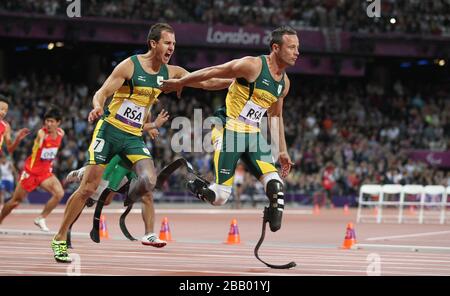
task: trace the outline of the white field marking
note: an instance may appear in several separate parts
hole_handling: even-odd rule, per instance
[[[368,241],[388,240],[390,239],[403,238],[417,237],[426,236],[430,236],[437,235],[446,234],[450,233],[450,231],[439,231],[437,232],[416,233],[414,234],[396,235],[392,236],[374,237],[366,239]]]
[[[195,215],[202,214],[208,215],[225,214],[249,214],[262,215],[262,209],[155,209],[156,214],[191,214]],[[292,214],[295,215],[312,215],[313,211],[308,209],[301,210],[299,209],[288,209],[283,212],[288,215]],[[39,214],[43,211],[40,209],[16,209],[10,214]],[[102,210],[102,213],[113,214],[122,214],[126,209],[117,209],[107,208]],[[63,214],[65,209],[58,208],[53,210],[52,213]],[[141,214],[141,209],[135,209],[130,211],[130,214]],[[88,213],[93,214],[95,209],[88,209],[83,211],[83,213]]]
[[[160,273],[165,272],[177,271],[178,272],[186,272],[228,274],[242,274],[249,275],[247,274],[258,275],[294,275],[293,272],[296,269],[286,270],[287,273],[279,274],[281,273],[270,273],[250,272],[238,271],[240,270],[232,271],[226,270],[222,271],[216,270],[212,271],[198,270],[198,268],[207,267],[202,264],[189,264],[188,269],[178,270],[180,269],[166,269],[166,267],[158,269],[141,268],[136,266],[130,267],[119,265],[115,266],[109,262],[98,261],[109,268],[109,270],[113,269],[128,270],[151,271]],[[338,269],[308,268],[308,272],[315,271],[323,271],[346,272],[363,273],[365,270],[343,269]],[[450,275],[450,273],[430,273],[424,274],[423,272],[417,273],[404,273],[400,271],[392,271],[394,270],[387,271],[385,268],[383,272],[385,274],[419,275]],[[21,264],[15,264],[11,266],[4,266],[4,268],[20,268],[27,267],[36,268],[42,264],[31,264],[23,263]],[[315,266],[338,267],[347,267],[343,265],[323,264],[311,264],[303,263],[302,266]],[[93,265],[91,262],[83,265],[83,270],[94,269],[98,270],[98,266]],[[429,268],[414,267],[412,268],[405,267],[409,270],[413,269],[422,270],[428,270]],[[28,272],[12,271],[3,270],[4,273],[11,272],[22,274]],[[247,266],[245,268],[255,268],[263,271],[267,268]],[[403,269],[403,267],[396,266],[394,267],[388,267],[384,265],[386,268],[397,269]],[[96,273],[89,273],[83,272],[82,275],[96,275]],[[448,271],[450,270],[439,268],[441,269],[432,269],[430,270]],[[46,274],[46,272],[40,271],[36,273]],[[170,267],[177,267],[177,265],[170,265]],[[357,266],[347,266],[350,268],[354,268]],[[47,263],[44,267],[50,267]],[[49,273],[53,274],[56,272],[47,272]],[[180,262],[177,264],[184,263],[185,262]]]
[[[214,245],[202,245],[193,247],[184,245],[172,244],[158,252],[158,254],[168,254],[168,252],[173,256],[185,256],[185,253],[181,253],[184,251],[205,249],[210,253],[229,255],[230,251],[251,252],[251,246],[227,246],[221,243]],[[278,257],[281,254],[288,256],[299,256],[302,258],[308,258],[308,256],[316,256],[331,259],[335,258],[339,260],[344,255],[344,251],[339,249],[331,250],[331,253],[325,254],[320,250],[313,250],[306,249],[299,251],[300,250],[284,249],[279,249],[275,250],[267,249],[265,252],[266,255],[273,255]],[[121,255],[123,247],[130,247],[130,251],[125,252],[128,254],[143,254],[148,249],[139,245],[140,249],[135,247],[137,246],[131,242],[124,243],[119,242],[119,245],[108,245],[108,251],[112,253],[116,252]],[[4,241],[2,244],[3,253],[7,249],[47,250],[47,248],[37,246],[35,247],[30,246],[30,242],[18,242]],[[386,252],[382,254],[385,256],[396,256],[391,260],[395,260],[398,258],[406,258],[410,257],[414,260],[422,260],[417,255],[407,254],[400,254],[398,252]],[[349,251],[345,250],[345,255],[348,261],[353,256],[357,261],[361,254],[356,250]],[[431,257],[435,256],[440,258],[437,262],[448,262],[441,259],[450,259],[450,258],[442,258],[442,254],[427,253],[426,256]],[[77,250],[82,250],[83,248],[88,248],[88,242],[84,241],[84,242],[77,243]],[[102,252],[105,250],[95,249],[90,249],[91,253]],[[173,251],[178,252],[180,253],[172,253]],[[381,245],[373,245],[377,247]]]
[[[441,251],[450,252],[450,247],[427,246],[409,245],[397,245],[377,244],[357,244],[352,247],[352,249],[369,248],[387,249],[391,248],[396,249],[408,249],[411,251],[418,251],[422,250],[435,251]]]

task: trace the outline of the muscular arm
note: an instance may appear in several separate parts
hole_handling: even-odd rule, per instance
[[[261,62],[259,58],[251,57],[244,57],[244,58],[233,60],[224,64],[205,68],[188,74],[184,74],[180,79],[171,79],[167,81],[163,81],[164,83],[161,89],[164,91],[171,91],[178,90],[184,86],[207,87],[217,89],[231,83],[233,78],[244,78],[248,81],[254,81],[257,77],[261,69]],[[222,79],[220,80],[211,80],[213,79]],[[173,78],[176,78],[175,74]],[[224,85],[221,85],[222,81]]]
[[[102,86],[95,94],[93,98],[93,106],[94,108],[98,107],[103,108],[106,100],[109,97],[123,85],[124,81],[131,78],[134,66],[130,58],[128,58],[120,63],[113,71],[110,75],[105,81]]]
[[[284,99],[288,92],[290,87],[290,82],[286,74],[286,80],[285,78],[286,83],[284,91],[282,95],[278,101],[270,107],[268,111],[269,119],[272,117],[279,117],[278,126],[275,131],[271,129],[272,132],[277,133],[278,133],[279,137],[279,145],[280,153],[285,152],[287,153],[287,147],[285,137],[284,125],[283,114],[283,107]]]
[[[284,179],[289,173],[290,169],[293,164],[288,154],[286,141],[285,136],[284,123],[282,110],[283,108],[283,101],[289,90],[290,82],[286,75],[286,82],[285,89],[282,95],[278,101],[270,107],[268,111],[269,119],[269,127],[272,135],[278,133],[279,155],[279,159],[282,166],[282,172],[281,174]],[[273,123],[276,125],[271,124],[271,118],[276,117],[279,119]]]
[[[33,147],[33,151],[37,151],[37,149],[41,148],[45,137],[45,133],[44,130],[40,129],[35,139]]]
[[[229,86],[233,81],[233,79],[213,78],[211,78],[205,81],[196,82],[188,84],[186,86],[195,88],[199,88],[207,90],[220,90],[229,87]],[[181,67],[177,66],[170,66],[169,70],[170,74],[169,75],[171,79],[179,79],[188,75],[189,73],[188,71]]]
[[[4,137],[8,152],[9,154],[13,153],[21,141],[28,135],[30,131],[26,128],[21,129],[19,130],[15,139],[13,143],[11,136],[11,127],[7,123]]]
[[[134,68],[134,66],[130,58],[128,58],[120,63],[113,71],[110,75],[105,81],[102,86],[95,94],[93,98],[93,109],[90,113],[88,118],[89,122],[92,122],[103,114],[103,110],[106,99],[112,95],[123,85],[124,81],[131,78]]]
[[[38,150],[38,149],[42,147],[45,138],[45,134],[44,130],[40,129],[37,134],[36,139],[35,137],[34,144],[32,150],[32,159],[36,159],[35,157]],[[34,161],[31,165],[32,166],[34,165]]]

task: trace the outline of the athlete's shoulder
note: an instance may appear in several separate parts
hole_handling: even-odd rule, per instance
[[[260,58],[259,57],[249,56],[245,56],[245,57],[231,61],[231,67],[236,74],[247,79],[249,81],[254,81],[258,76],[261,71],[262,67],[262,62]]]
[[[189,73],[187,70],[180,66],[174,65],[166,65],[168,72],[169,78],[181,78]]]
[[[256,56],[246,56],[239,59],[238,60],[239,62],[244,63],[248,66],[261,67],[262,63],[262,61],[260,57]]]
[[[124,78],[129,79],[132,77],[134,70],[134,64],[130,56],[117,65],[114,69],[113,71]]]
[[[44,137],[47,133],[47,129],[44,127],[43,127],[39,129],[37,133],[37,137]]]

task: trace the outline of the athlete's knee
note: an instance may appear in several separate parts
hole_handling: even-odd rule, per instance
[[[95,184],[91,183],[88,183],[81,185],[78,190],[78,194],[81,199],[86,200],[90,197],[93,196],[96,191],[97,187]]]
[[[227,201],[231,194],[232,187],[231,186],[221,185],[215,183],[209,186],[209,187],[215,194],[215,199],[212,203],[213,205],[218,206],[224,205]]]
[[[262,178],[262,182],[264,186],[267,197],[271,200],[275,200],[279,198],[284,198],[283,189],[283,182],[281,178],[279,177],[278,173],[272,172],[274,173],[269,173],[263,176]]]
[[[63,198],[64,194],[64,190],[61,188],[57,189],[53,192],[52,196],[53,195],[57,200],[61,200]]]
[[[284,202],[283,183],[281,179],[277,173],[272,173],[267,175],[263,178],[263,182],[265,186],[266,195],[269,199],[268,216],[268,220],[271,231],[275,232],[281,228],[282,216],[284,209]]]
[[[150,205],[153,201],[153,196],[151,192],[149,192],[145,194],[142,197],[142,203],[147,204],[145,205]]]
[[[142,187],[141,189],[144,195],[145,194],[150,193],[154,188],[156,184],[156,176],[153,174],[149,175],[139,176],[139,185],[140,183]]]

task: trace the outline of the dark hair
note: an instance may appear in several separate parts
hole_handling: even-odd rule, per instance
[[[54,106],[53,106],[49,108],[44,115],[44,120],[51,118],[56,120],[61,122],[62,116],[60,109]]]
[[[270,45],[270,49],[272,52],[272,45],[275,44],[281,45],[282,43],[282,37],[285,35],[297,35],[297,33],[292,27],[288,26],[281,26],[272,31],[271,36]]]
[[[157,23],[153,25],[152,25],[149,31],[147,39],[147,41],[148,45],[150,41],[153,40],[157,42],[160,40],[162,31],[166,31],[172,33],[174,33],[174,31],[172,27],[169,24],[165,23]],[[149,47],[150,49],[150,44]]]
[[[4,95],[0,94],[0,102],[3,102],[9,105],[11,103],[9,101]]]

